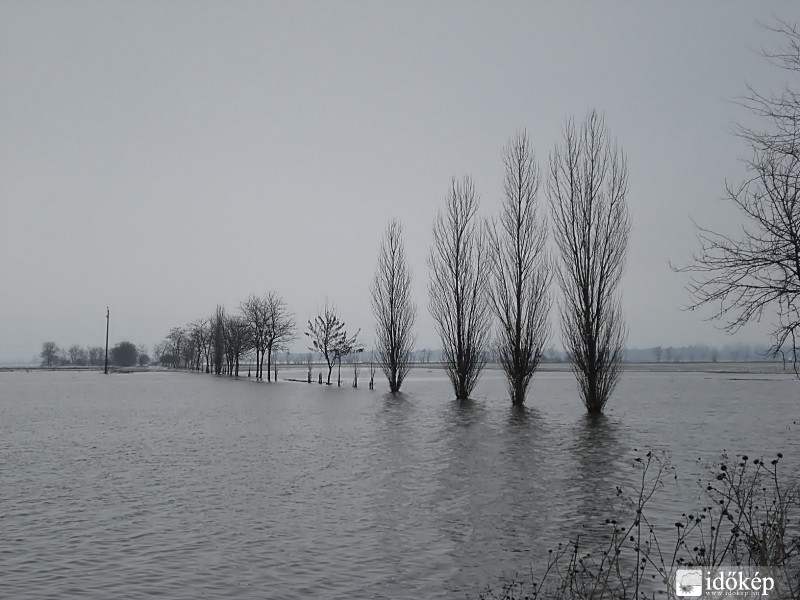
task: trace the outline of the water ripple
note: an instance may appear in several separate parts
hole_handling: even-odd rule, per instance
[[[603,420],[585,418],[570,373],[542,373],[534,380],[529,409],[510,408],[499,375],[488,370],[472,402],[454,403],[444,377],[423,371],[413,373],[403,395],[284,383],[266,385],[200,375],[160,373],[105,377],[96,374],[2,373],[0,381],[0,596],[20,599],[57,598],[462,598],[503,573],[527,573],[555,544],[581,532],[599,536],[617,486],[633,484],[638,474],[632,461],[636,449],[652,447],[669,451],[683,478],[654,507],[670,523],[683,509],[679,498],[692,497],[699,459],[712,459],[724,449],[757,455],[781,450],[797,457],[797,437],[788,423],[798,418],[794,380],[748,381],[688,373],[627,373]],[[757,421],[760,436],[751,435]]]

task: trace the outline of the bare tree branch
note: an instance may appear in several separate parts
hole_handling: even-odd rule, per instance
[[[765,128],[757,129],[736,125],[734,133],[749,143],[752,157],[747,161],[748,177],[736,187],[726,183],[726,198],[746,220],[737,236],[725,235],[697,225],[700,249],[693,254],[691,263],[673,270],[692,274],[688,288],[692,299],[690,310],[708,306],[713,308],[712,320],[720,321],[727,332],[734,333],[750,322],[760,320],[766,310],[778,313],[773,332],[772,355],[791,358],[796,373],[800,374],[797,337],[800,326],[798,299],[800,295],[800,92],[787,85],[778,93],[763,95],[748,85],[747,95],[738,102],[765,122]],[[772,30],[783,36],[784,47],[776,52],[765,52],[766,58],[796,78],[800,73],[800,33],[794,26],[780,20]]]

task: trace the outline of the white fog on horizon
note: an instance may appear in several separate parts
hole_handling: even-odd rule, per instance
[[[750,85],[764,93],[781,90],[790,76],[768,62],[761,52],[779,47],[783,38],[768,29],[777,20],[800,22],[800,6],[795,2],[546,3],[498,2],[280,2],[181,0],[168,2],[0,1],[0,305],[0,362],[31,361],[48,339],[62,346],[104,344],[106,306],[111,308],[111,344],[125,339],[152,347],[174,327],[211,314],[218,303],[233,311],[250,295],[276,290],[295,313],[299,334],[291,349],[305,351],[304,326],[326,299],[336,304],[350,331],[361,328],[364,344],[372,345],[373,323],[369,292],[381,239],[391,218],[401,221],[413,279],[419,348],[440,346],[427,306],[428,259],[435,216],[444,203],[451,178],[471,175],[481,199],[481,217],[498,214],[503,192],[502,146],[520,129],[527,129],[542,173],[539,197],[545,215],[547,159],[571,115],[580,123],[592,108],[604,113],[607,128],[627,155],[632,229],[622,292],[629,347],[743,344],[769,345],[770,319],[750,325],[732,338],[707,321],[711,311],[685,311],[687,275],[673,272],[669,264],[685,264],[697,246],[693,222],[735,234],[742,221],[724,197],[726,181],[736,184],[746,178],[747,145],[732,133],[734,123],[754,121],[736,101]],[[555,308],[552,346],[561,347]]]

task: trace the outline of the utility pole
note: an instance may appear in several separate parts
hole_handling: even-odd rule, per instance
[[[106,340],[105,347],[105,361],[104,374],[108,374],[108,347],[109,329],[110,311],[107,306],[107,314],[106,318],[107,318]]]

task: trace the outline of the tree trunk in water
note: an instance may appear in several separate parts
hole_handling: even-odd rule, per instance
[[[457,400],[468,400],[468,395],[466,389],[465,375],[459,371],[458,376],[458,381]]]
[[[514,383],[514,387],[512,397],[512,404],[515,406],[520,406],[524,405],[525,401],[525,393],[526,391],[524,383],[522,373],[517,372]]]

